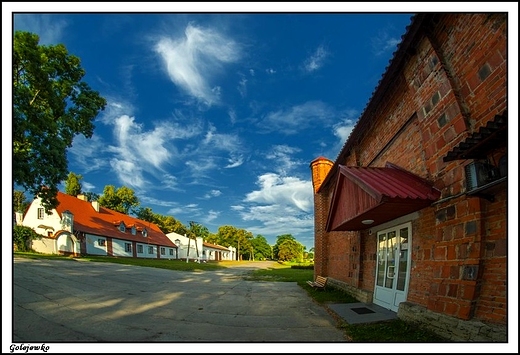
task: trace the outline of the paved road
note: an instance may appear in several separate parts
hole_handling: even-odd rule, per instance
[[[336,328],[336,321],[323,307],[317,304],[296,283],[244,281],[241,276],[253,267],[262,267],[259,263],[241,265],[220,271],[186,272],[106,263],[86,262],[71,260],[34,260],[15,257],[13,268],[13,343],[69,342],[319,342],[347,342],[342,331]]]

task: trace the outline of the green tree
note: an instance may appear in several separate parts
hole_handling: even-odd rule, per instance
[[[125,186],[123,186],[117,189],[112,185],[106,185],[103,191],[103,195],[98,199],[99,204],[104,207],[126,214],[129,214],[131,208],[139,206],[139,201],[135,194],[133,190]]]
[[[256,260],[265,260],[271,258],[272,250],[271,246],[267,242],[266,238],[261,235],[257,235],[254,239],[251,240],[251,242],[254,252],[253,256],[255,261]]]
[[[92,136],[95,127],[93,122],[98,113],[106,107],[106,100],[81,80],[85,74],[78,57],[69,54],[65,46],[61,44],[50,46],[39,45],[39,37],[31,32],[16,31],[13,44],[13,128],[12,132],[13,142],[13,184],[21,186],[33,195],[42,198],[42,204],[47,212],[58,205],[57,194],[59,184],[66,179],[68,171],[67,149],[71,147],[75,136],[82,133],[87,139]]]
[[[280,246],[283,242],[287,240],[291,240],[296,241],[296,239],[290,234],[283,234],[285,235],[281,235],[277,236],[276,242],[274,246],[273,247],[273,255],[275,259],[279,259],[279,250]]]
[[[21,212],[23,213],[28,208],[31,203],[31,202],[26,199],[26,196],[23,191],[18,190],[14,190],[13,195],[13,212]]]
[[[13,229],[13,241],[18,251],[28,251],[32,250],[31,245],[32,240],[39,239],[43,237],[36,233],[32,228],[25,226],[15,225]]]
[[[87,201],[98,201],[100,197],[97,193],[91,192],[84,192],[85,197],[86,195]]]
[[[82,193],[82,188],[81,181],[83,178],[81,175],[70,172],[65,182],[65,193],[72,196],[77,196]]]
[[[303,259],[303,245],[293,239],[285,239],[279,246],[278,255],[278,259],[282,261],[297,261],[301,262]]]
[[[241,229],[228,225],[220,226],[215,237],[208,234],[207,241],[216,244],[221,245],[226,247],[231,246],[235,247],[237,250],[236,256],[237,260],[242,260],[243,256],[250,258],[252,258],[254,254],[254,250],[252,251],[251,241],[253,238],[253,234],[243,229]]]

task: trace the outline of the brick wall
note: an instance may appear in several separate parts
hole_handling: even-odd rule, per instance
[[[439,201],[418,213],[418,218],[412,222],[412,243],[411,272],[407,302],[428,311],[461,320],[481,320],[489,323],[506,324],[507,266],[507,192],[504,184],[495,192],[494,201],[466,194],[464,166],[473,160],[444,162],[443,157],[470,134],[507,109],[507,76],[505,14],[442,14],[431,15],[424,25],[424,32],[414,40],[403,64],[386,92],[378,97],[377,107],[364,113],[366,128],[352,151],[338,155],[343,159],[337,163],[353,166],[383,166],[387,162],[391,162],[432,182],[442,193]],[[315,196],[315,273],[334,278],[336,286],[356,291],[357,295],[370,295],[374,290],[376,258],[376,237],[367,230],[359,232],[326,232],[325,228],[334,181],[329,181]],[[467,279],[470,271],[477,272],[477,279]]]

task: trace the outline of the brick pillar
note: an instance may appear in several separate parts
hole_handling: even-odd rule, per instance
[[[322,184],[333,165],[333,162],[328,159],[320,157],[311,162],[312,179],[314,192],[314,224],[315,228],[314,245],[315,250],[314,257],[314,268],[315,278],[317,275],[326,276],[327,274],[327,263],[326,254],[327,256],[328,234],[326,231],[326,225],[328,214],[329,202],[328,192],[318,192]]]

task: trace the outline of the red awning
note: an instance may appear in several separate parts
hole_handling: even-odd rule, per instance
[[[353,231],[366,229],[376,225],[381,224],[429,206],[440,197],[440,191],[436,189],[428,182],[422,178],[388,162],[384,168],[370,167],[348,167],[340,165],[338,179],[332,198],[327,224],[327,231]]]

